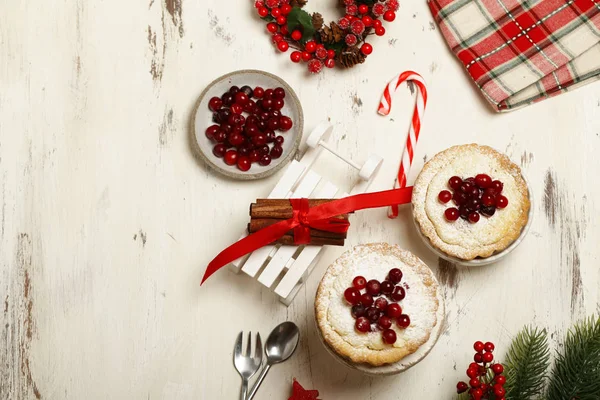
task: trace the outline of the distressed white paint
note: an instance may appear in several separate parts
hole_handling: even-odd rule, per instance
[[[452,398],[453,388],[469,361],[469,348],[475,339],[493,340],[501,350],[523,324],[534,322],[561,334],[573,320],[598,310],[600,286],[597,246],[600,230],[593,217],[600,211],[597,173],[600,169],[600,84],[592,85],[526,109],[504,115],[493,115],[446,47],[434,26],[424,0],[406,2],[386,37],[372,40],[376,51],[365,64],[350,71],[330,71],[309,79],[304,71],[273,51],[262,25],[252,15],[252,1],[183,0],[181,17],[174,9],[180,0],[116,1],[2,1],[0,9],[0,398],[13,400],[40,397],[46,399],[236,399],[240,383],[231,363],[231,350],[238,330],[260,330],[265,337],[273,326],[289,318],[303,330],[301,344],[292,360],[271,370],[256,399],[287,399],[293,376],[308,387],[319,388],[324,399],[420,399],[427,387],[427,398]],[[242,68],[259,68],[281,75],[296,89],[304,105],[307,130],[328,117],[337,126],[332,139],[336,148],[355,159],[374,152],[386,159],[372,190],[391,187],[413,104],[407,89],[396,98],[392,119],[376,116],[375,109],[386,81],[401,70],[412,68],[425,76],[431,95],[411,181],[426,158],[455,143],[478,142],[498,147],[523,166],[536,196],[536,216],[530,235],[508,259],[488,268],[459,270],[455,286],[446,286],[449,327],[432,353],[417,367],[397,377],[373,379],[342,367],[321,347],[313,320],[313,296],[324,269],[343,249],[329,248],[289,309],[247,275],[221,271],[202,288],[198,286],[205,264],[237,236],[247,222],[248,203],[268,194],[282,173],[260,182],[233,182],[212,174],[196,161],[190,148],[189,129],[194,104],[202,89],[219,74]],[[438,262],[414,233],[408,209],[403,209],[400,220],[389,221],[384,209],[356,213],[347,245],[387,239],[413,251],[439,272]],[[324,175],[334,171],[338,187],[351,187],[357,172],[326,156],[320,165]],[[333,0],[311,0],[308,6],[327,8],[327,17],[334,18]],[[572,301],[574,266],[580,264],[580,283]]]

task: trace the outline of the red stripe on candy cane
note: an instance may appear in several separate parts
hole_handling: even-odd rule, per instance
[[[396,92],[403,82],[411,82],[416,85],[418,89],[416,98],[416,102],[412,118],[412,122],[408,134],[404,151],[403,151],[398,174],[394,187],[397,188],[402,188],[406,187],[407,181],[407,176],[413,161],[414,153],[420,135],[421,123],[427,103],[428,96],[425,82],[421,75],[412,71],[405,71],[391,80],[385,89],[378,109],[379,114],[385,116],[390,114],[392,103],[392,92]],[[392,205],[388,213],[388,218],[396,218],[398,215],[398,205]]]

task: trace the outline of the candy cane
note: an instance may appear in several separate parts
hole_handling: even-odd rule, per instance
[[[406,187],[408,173],[412,164],[414,153],[419,137],[421,127],[421,123],[427,102],[427,90],[423,77],[417,73],[412,71],[406,71],[395,77],[386,87],[379,106],[378,113],[384,116],[390,115],[392,101],[392,93],[397,91],[400,85],[405,82],[413,82],[418,88],[415,107],[413,115],[401,161],[397,178],[394,187],[399,188]],[[395,205],[389,208],[388,218],[396,218],[398,215],[398,206]]]

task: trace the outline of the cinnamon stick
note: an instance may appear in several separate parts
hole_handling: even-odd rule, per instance
[[[345,241],[343,238],[329,238],[317,237],[311,236],[311,241],[309,245],[324,246],[322,245],[343,246]],[[284,245],[295,245],[293,235],[285,235],[275,242]]]
[[[288,199],[258,199],[256,203],[252,203],[250,207],[250,214],[251,218],[288,219],[293,217],[293,209]],[[331,199],[309,199],[309,207],[312,207],[332,201]],[[342,214],[333,218],[348,219],[348,214]]]
[[[252,218],[248,226],[248,232],[253,233],[265,228],[274,224],[283,221],[280,219],[270,219],[272,218],[258,219]],[[324,231],[310,228],[310,233],[311,237],[316,237],[336,239],[345,239],[348,235],[345,233],[340,233]],[[293,236],[293,230],[286,234]]]

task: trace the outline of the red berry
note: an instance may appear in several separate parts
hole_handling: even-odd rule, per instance
[[[494,385],[494,394],[498,397],[505,396],[503,395],[507,392],[506,391],[501,385]]]
[[[481,382],[476,378],[472,378],[469,382],[470,386],[473,388],[477,388],[481,386]]]
[[[282,26],[283,25],[287,24],[287,18],[285,16],[281,15],[279,16],[278,16],[276,20],[278,25]]]
[[[379,281],[375,280],[371,280],[367,282],[366,290],[370,295],[375,296],[379,294],[380,292],[381,286]]]
[[[286,52],[289,48],[289,45],[286,41],[282,40],[277,44],[278,50],[282,52]]]
[[[261,17],[265,17],[269,15],[269,10],[265,7],[260,7],[262,8],[258,8],[258,13]]]
[[[250,159],[246,156],[240,156],[237,161],[237,167],[242,171],[247,171],[251,168],[251,164]]]
[[[344,30],[349,28],[350,26],[350,21],[348,18],[344,17],[340,19],[339,18],[338,25]]]
[[[480,214],[476,212],[473,212],[468,215],[468,218],[471,223],[477,223],[480,219]]]
[[[225,153],[224,160],[227,165],[235,165],[237,162],[238,155],[237,151],[233,150],[229,150]]]
[[[369,27],[373,26],[373,20],[370,16],[366,15],[361,18],[363,19],[361,19],[365,26],[365,27]]]
[[[358,7],[354,4],[350,4],[352,5],[347,5],[346,10],[346,14],[354,16],[355,15],[358,13]]]
[[[444,190],[439,193],[438,198],[440,202],[445,203],[449,202],[452,198],[452,194],[448,190]]]
[[[362,304],[356,304],[351,308],[351,312],[352,316],[356,319],[365,315],[366,309]]]
[[[458,209],[453,207],[454,208],[449,208],[445,210],[445,216],[448,221],[456,221],[459,217],[459,211]]]
[[[392,300],[397,301],[401,301],[405,298],[406,294],[406,293],[405,289],[401,286],[396,286],[393,291],[391,295]]]
[[[392,325],[392,319],[386,316],[381,316],[383,317],[380,317],[377,324],[382,329],[389,329]]]
[[[298,41],[302,39],[302,32],[298,30],[294,30],[291,35],[292,39],[296,41]]]
[[[503,365],[501,364],[494,364],[491,368],[495,375],[499,375],[503,373],[504,369]]]
[[[347,34],[345,38],[345,42],[348,46],[352,46],[356,45],[358,41],[357,37],[353,34]]]
[[[484,343],[480,341],[476,341],[473,346],[474,350],[478,353],[482,353],[484,350]]]
[[[282,146],[284,142],[284,138],[280,135],[278,137],[277,135],[274,141],[276,145]]]
[[[360,301],[365,307],[369,307],[372,306],[374,301],[372,296],[370,294],[366,293],[365,293],[361,295]]]
[[[362,35],[365,30],[365,24],[361,21],[363,20],[356,20],[351,23],[351,32],[355,34],[356,35]]]
[[[396,16],[395,12],[391,11],[386,11],[383,16],[383,19],[388,22],[392,22],[395,20]]]
[[[293,8],[291,5],[287,4],[283,4],[282,6],[281,4],[280,10],[282,15],[287,15],[291,12]]]
[[[235,96],[235,100],[236,104],[243,106],[247,104],[249,100],[248,96],[243,92],[239,91]]]
[[[312,59],[312,55],[309,52],[305,51],[303,52],[302,53],[302,60],[305,61],[310,61]]]
[[[483,360],[485,363],[489,363],[493,361],[493,354],[488,352],[483,354]]]
[[[381,314],[380,310],[374,307],[369,307],[366,311],[366,317],[373,323],[377,322]]]
[[[262,98],[264,95],[264,89],[261,87],[257,86],[254,90],[253,92],[253,96],[256,98]]]
[[[291,61],[295,63],[299,63],[301,61],[302,57],[302,53],[298,51],[295,51],[291,53],[290,57]]]
[[[489,194],[484,194],[481,199],[483,206],[489,207],[490,206],[495,206],[496,202],[496,200],[494,196]]]
[[[316,59],[312,59],[308,64],[308,68],[310,73],[316,74],[320,73],[322,71],[324,64],[322,61]]]
[[[332,58],[330,58],[326,60],[325,63],[324,63],[327,68],[334,68],[335,66],[335,60]]]
[[[350,304],[354,305],[359,303],[360,299],[360,295],[361,295],[359,290],[355,288],[349,288],[345,290],[344,295],[345,298]]]
[[[213,138],[216,142],[221,143],[225,141],[227,133],[223,130],[221,129],[214,134]]]
[[[465,181],[461,184],[460,189],[463,193],[464,193],[468,195],[470,193],[474,186],[471,182],[467,181]]]
[[[316,50],[315,54],[319,59],[323,60],[327,58],[327,50],[324,48],[320,48]]]
[[[364,55],[368,55],[372,54],[373,50],[373,49],[372,45],[368,43],[364,43],[361,47],[361,51]]]
[[[492,183],[492,180],[489,175],[485,174],[479,174],[475,176],[475,181],[478,186],[485,189],[486,188],[490,187]]]
[[[402,314],[402,309],[400,305],[396,303],[392,303],[386,306],[385,312],[386,316],[387,316],[391,318],[397,318],[401,316]]]
[[[497,384],[502,386],[503,385],[506,383],[506,377],[502,375],[499,375],[495,377],[495,381]],[[496,365],[498,365],[497,363]]]
[[[241,114],[243,111],[243,107],[241,105],[237,104],[233,104],[231,107],[231,112],[234,114]]]
[[[378,19],[375,19],[373,22],[373,26],[376,28],[382,27],[383,25],[382,21]]]
[[[375,300],[374,305],[376,308],[382,311],[385,311],[387,306],[388,306],[388,302],[384,297],[380,297]]]
[[[494,344],[491,342],[486,342],[484,346],[484,350],[487,352],[493,352],[495,348]]]
[[[265,155],[262,155],[259,161],[259,164],[263,166],[268,166],[271,162],[272,158],[267,154],[263,154]],[[268,146],[267,147],[268,149]]]
[[[313,41],[308,41],[305,46],[305,50],[310,53],[314,53],[316,50],[317,46],[315,42]]]
[[[369,7],[365,4],[361,4],[358,8],[358,12],[361,14],[367,14],[369,11]]]
[[[216,157],[221,158],[225,155],[226,151],[226,147],[224,144],[218,143],[220,144],[216,144],[213,148],[213,153]]]
[[[457,393],[460,394],[465,392],[468,390],[468,386],[467,383],[463,382],[458,382],[457,387]]]
[[[283,148],[280,146],[275,145],[271,150],[270,155],[272,159],[277,159],[281,157],[283,153]]]
[[[207,128],[205,132],[206,137],[212,140],[214,139],[214,135],[220,130],[220,127],[217,125],[212,125]]]
[[[367,283],[366,279],[365,278],[361,276],[358,276],[353,279],[353,285],[356,289],[361,290],[365,288]]]
[[[282,35],[287,36],[289,35],[289,32],[287,24],[280,26],[280,31]]]
[[[395,331],[391,329],[387,329],[383,331],[382,335],[383,341],[387,344],[394,344],[397,340],[397,336]]]
[[[467,376],[470,378],[474,378],[478,376],[478,370],[475,368],[469,368],[466,372]]]
[[[375,32],[377,36],[384,36],[386,32],[386,30],[385,28],[381,26],[382,27],[377,27],[375,28]]]
[[[481,353],[476,353],[474,356],[474,361],[477,363],[482,363],[483,361],[483,357]]]
[[[400,328],[405,329],[409,327],[410,325],[410,318],[408,315],[404,314],[403,314],[399,316],[397,320],[397,323]]]
[[[255,149],[250,151],[249,156],[251,162],[258,162],[261,156],[260,152],[257,150]]]
[[[508,203],[508,199],[504,196],[500,195],[496,200],[496,206],[501,209],[507,207]]]
[[[280,16],[281,14],[281,10],[278,8],[273,8],[271,11],[271,15],[276,18]]]
[[[232,146],[236,146],[237,147],[244,143],[245,140],[241,133],[233,132],[228,136],[228,141]]]
[[[380,289],[382,294],[389,295],[393,292],[394,286],[391,282],[386,280],[386,281],[381,282],[381,289]]]
[[[403,276],[403,275],[402,271],[398,268],[394,268],[389,271],[388,276],[389,279],[392,283],[397,284],[400,282]]]
[[[272,22],[267,24],[267,30],[272,33],[276,33],[279,29],[279,26],[275,23]]]
[[[217,111],[221,109],[223,105],[223,101],[218,97],[214,97],[209,100],[209,109],[216,112]]]
[[[463,182],[461,178],[457,176],[454,176],[449,179],[448,183],[451,188],[455,190],[458,190]]]
[[[360,317],[356,320],[355,327],[359,332],[365,333],[371,331],[371,324],[369,320],[364,317]]]
[[[503,189],[503,184],[502,182],[498,180],[494,180],[492,183],[491,188],[493,188],[497,193],[501,193]]]
[[[330,59],[334,59],[336,55],[336,54],[335,50],[331,49],[327,51],[327,57]]]

